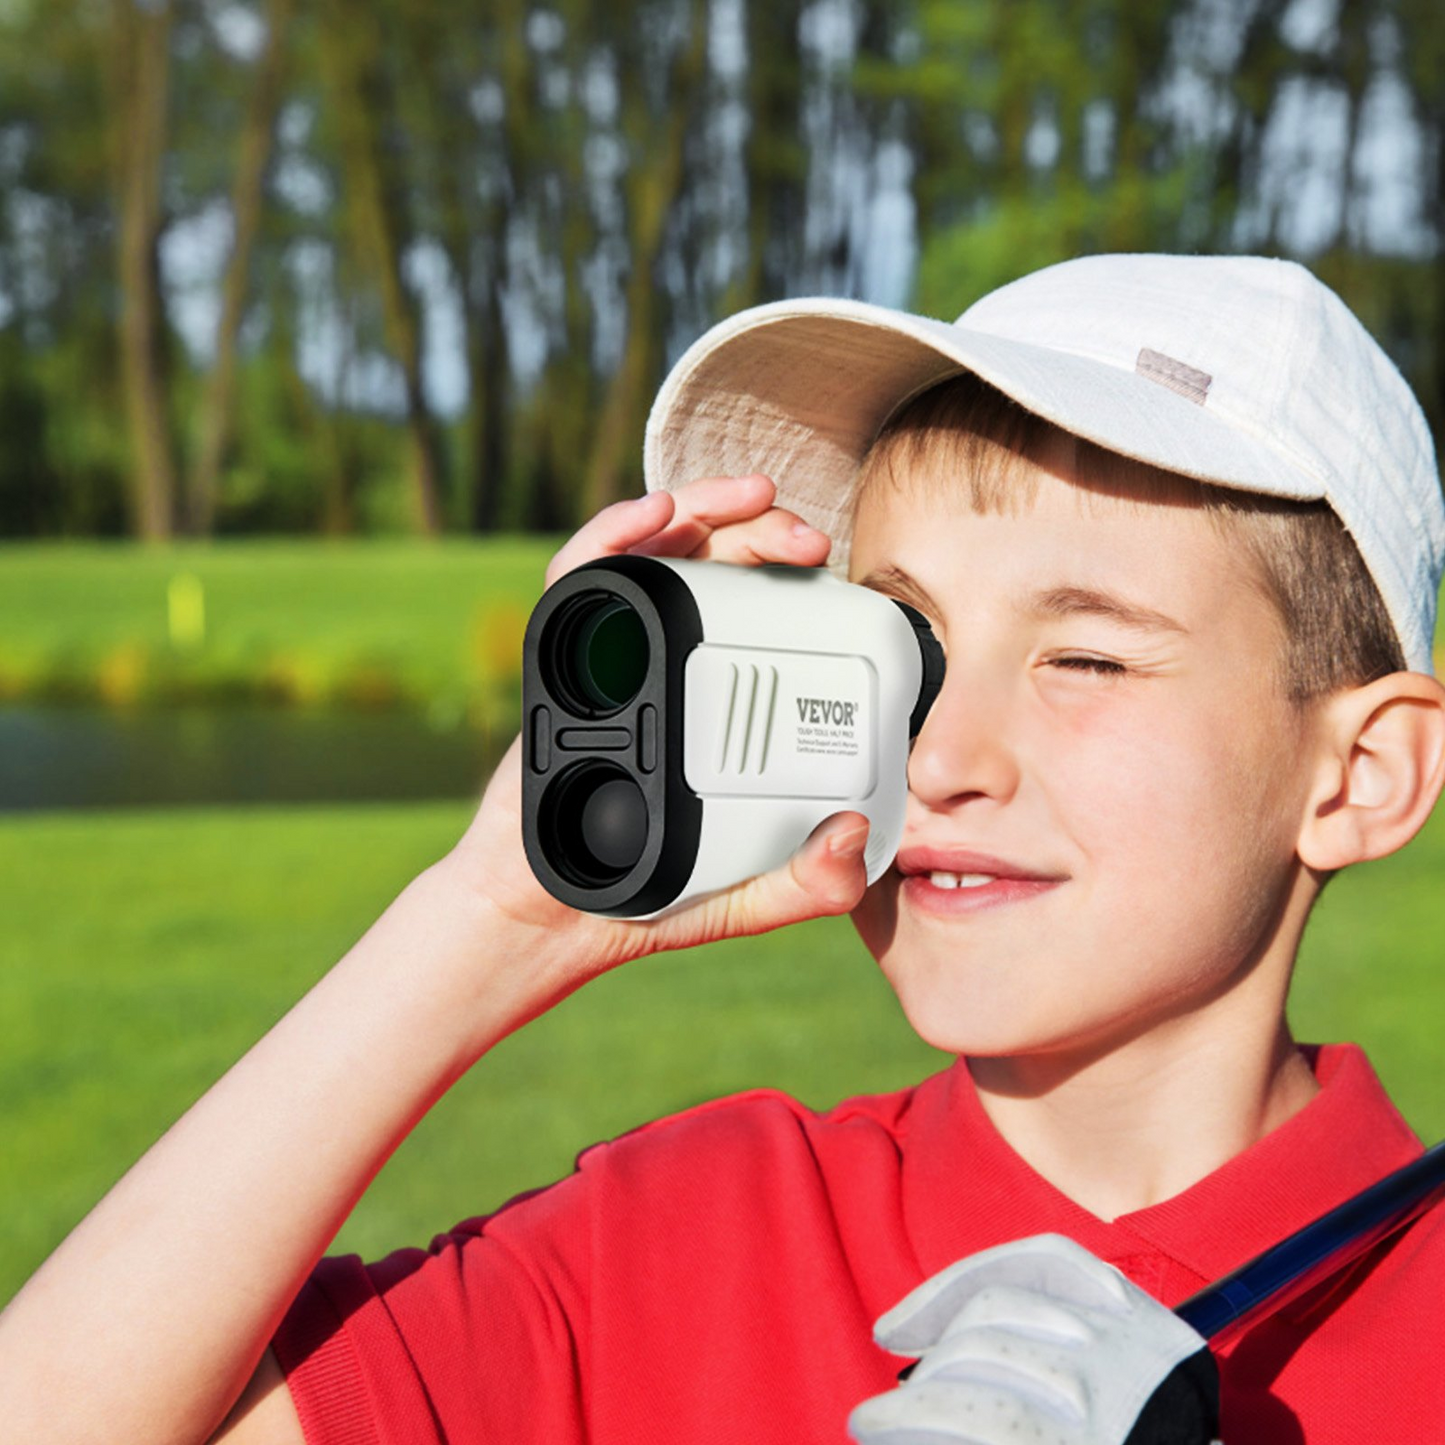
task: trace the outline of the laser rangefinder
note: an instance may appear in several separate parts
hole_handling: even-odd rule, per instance
[[[896,855],[904,818],[908,748],[942,682],[944,656],[925,619],[912,608],[816,568],[742,565],[624,555],[584,564],[549,587],[528,620],[523,661],[523,835],[528,862],[548,893],[576,909],[622,918],[653,917],[785,863],[819,822],[840,810],[862,811],[871,821],[865,863],[871,884]]]

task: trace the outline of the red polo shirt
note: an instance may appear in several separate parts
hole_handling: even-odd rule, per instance
[[[871,1343],[872,1320],[950,1262],[1006,1240],[1051,1230],[1071,1237],[1172,1305],[1421,1151],[1358,1048],[1337,1044],[1309,1051],[1321,1092],[1288,1122],[1176,1198],[1104,1223],[1035,1174],[992,1128],[962,1062],[902,1093],[850,1100],[821,1115],[776,1092],[757,1091],[700,1106],[584,1152],[573,1175],[436,1239],[429,1250],[404,1250],[368,1267],[353,1256],[323,1260],[274,1339],[309,1445],[568,1445],[844,1444],[850,1408],[893,1384],[901,1362]],[[1337,1445],[1435,1440],[1445,1431],[1445,1327],[1438,1321],[1445,1282],[1445,1211],[1438,1211],[1241,1338],[1222,1360],[1225,1445]]]

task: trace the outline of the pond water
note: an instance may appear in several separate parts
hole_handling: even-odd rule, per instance
[[[8,706],[0,708],[0,812],[39,809],[191,804],[477,798],[496,761],[478,734],[463,726],[438,730],[422,716],[401,712],[302,712],[260,707],[197,707],[151,712],[125,712],[88,707]]]

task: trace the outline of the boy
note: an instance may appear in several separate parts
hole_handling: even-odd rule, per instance
[[[679,364],[659,397],[648,446],[649,497],[603,511],[554,557],[548,581],[593,556],[631,551],[837,567],[924,610],[947,652],[947,678],[909,757],[909,814],[896,866],[865,894],[860,815],[834,817],[785,868],[653,923],[574,914],[544,895],[522,861],[515,745],[456,849],[414,881],[345,959],[120,1182],[0,1317],[0,1390],[15,1439],[39,1441],[838,1441],[964,1440],[1207,1440],[1214,1427],[1208,1360],[1169,1306],[1420,1151],[1357,1049],[1296,1047],[1283,1017],[1290,969],[1313,899],[1338,868],[1400,848],[1423,824],[1445,779],[1445,692],[1428,673],[1445,519],[1425,423],[1402,381],[1336,299],[1295,266],[1243,258],[1097,257],[1049,269],[986,298],[952,327],[837,301],[762,308],[713,330]],[[587,1152],[572,1177],[379,1265],[318,1258],[377,1168],[432,1102],[493,1043],[599,972],[642,954],[849,910],[921,1035],[960,1058],[912,1091],[846,1103],[822,1116],[766,1091],[702,1106]],[[1432,1216],[1249,1332],[1220,1363],[1227,1443],[1431,1439],[1445,1410],[1433,1309],[1445,1275],[1445,1225]]]

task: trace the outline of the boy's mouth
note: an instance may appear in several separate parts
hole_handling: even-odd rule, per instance
[[[1067,874],[1031,868],[973,851],[919,846],[900,850],[895,865],[902,878],[901,890],[906,900],[926,912],[951,916],[1035,898],[1066,881]]]

